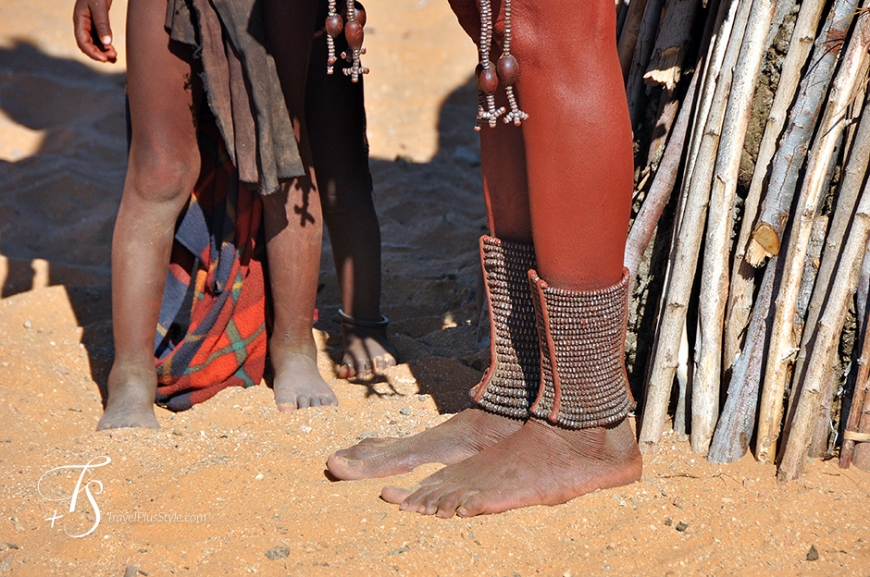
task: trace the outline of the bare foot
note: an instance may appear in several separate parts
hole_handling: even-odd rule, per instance
[[[335,406],[339,404],[332,390],[320,374],[316,361],[316,353],[306,354],[284,350],[270,343],[270,356],[274,372],[273,388],[278,409],[282,412],[290,412],[298,409],[321,406]]]
[[[382,477],[408,472],[425,463],[437,462],[448,465],[462,461],[518,431],[522,425],[521,421],[487,412],[477,408],[469,408],[459,413],[444,423],[408,438],[369,438],[352,447],[338,451],[329,457],[327,466],[331,474],[340,479],[347,480]]]
[[[131,427],[158,429],[159,425],[155,417],[154,408],[157,379],[156,370],[152,367],[144,369],[140,368],[120,367],[116,362],[111,369],[108,380],[108,396],[105,411],[98,424],[97,430]]]
[[[342,330],[344,354],[336,376],[343,379],[371,380],[374,376],[383,374],[385,369],[396,365],[397,352],[387,339],[385,329],[379,329],[348,325],[343,322]]]
[[[385,501],[400,505],[401,510],[448,518],[456,514],[464,517],[498,513],[513,509],[536,505],[557,505],[594,490],[624,485],[637,481],[641,477],[642,460],[633,434],[627,421],[605,428],[570,430],[554,426],[531,418],[519,431],[497,444],[460,463],[445,468],[424,479],[414,492],[396,487],[385,487],[380,495]]]

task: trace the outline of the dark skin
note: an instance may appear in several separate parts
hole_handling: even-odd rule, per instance
[[[312,1],[288,3],[274,1],[263,4],[278,69],[306,174],[283,184],[279,191],[263,198],[274,322],[269,344],[273,367],[276,402],[280,411],[337,404],[337,399],[317,369],[315,345],[311,331],[319,269],[322,223],[348,231],[333,238],[345,311],[359,319],[379,320],[380,268],[379,235],[368,183],[367,152],[364,131],[342,131],[328,125],[329,111],[313,106],[307,118],[329,135],[309,140],[306,125],[306,101],[323,102],[322,90],[331,89],[325,78],[325,56],[317,69],[312,62],[310,76],[316,79],[308,84],[311,32],[315,27],[316,3]],[[200,171],[195,121],[203,96],[191,48],[171,42],[164,28],[165,3],[130,0],[128,10],[128,95],[133,129],[127,174],[113,238],[112,279],[115,357],[109,377],[107,407],[97,429],[125,427],[158,428],[153,407],[157,382],[152,347],[176,220],[186,204]],[[95,61],[116,62],[108,13],[112,0],[77,0],[74,11],[75,36],[80,49]],[[339,371],[341,377],[368,376],[396,363],[384,331],[373,333],[352,332],[345,335],[345,356]],[[346,78],[329,105],[348,108],[364,118],[361,89],[347,89],[350,82]],[[324,174],[325,189],[334,193],[323,201],[329,208],[322,214],[317,172]]]
[[[564,0],[512,0],[513,37],[511,51],[520,63],[520,76],[516,86],[521,108],[530,115],[520,129],[500,123],[496,129],[481,129],[482,168],[490,231],[496,237],[535,244],[539,274],[550,286],[578,290],[595,290],[620,282],[632,189],[631,131],[616,51],[614,9],[608,0],[593,0],[583,4],[583,18],[565,17],[577,13],[577,4]],[[417,436],[403,439],[370,439],[330,456],[327,468],[339,479],[379,477],[406,472],[427,461],[448,464],[412,490],[391,486],[383,488],[381,497],[403,510],[444,517],[489,514],[532,505],[556,505],[593,490],[631,483],[641,476],[642,462],[632,430],[625,420],[607,427],[571,430],[534,418],[523,422],[472,408]],[[467,33],[476,40],[481,26],[476,1],[451,0],[451,5]],[[503,34],[503,6],[496,2],[496,45]],[[490,59],[496,60],[501,50],[495,46]]]

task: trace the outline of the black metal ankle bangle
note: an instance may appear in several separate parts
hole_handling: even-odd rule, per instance
[[[357,319],[347,314],[339,307],[337,314],[342,323],[363,328],[376,329],[386,329],[389,323],[389,319],[385,315],[381,315],[381,319],[377,321],[370,321]]]

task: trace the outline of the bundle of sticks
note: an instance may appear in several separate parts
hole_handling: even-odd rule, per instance
[[[692,450],[715,462],[735,462],[751,447],[758,460],[777,463],[780,481],[797,478],[808,457],[834,457],[839,446],[839,466],[870,468],[870,309],[867,305],[870,280],[870,180],[867,175],[870,158],[870,0],[617,0],[620,56],[636,142],[636,215],[629,233],[625,265],[634,273],[636,294],[645,291],[647,316],[655,320],[653,334],[636,336],[647,341],[647,362],[634,364],[634,377],[643,377],[639,440],[643,453],[656,453],[669,422],[678,436],[689,438]],[[753,122],[758,139],[747,140]],[[853,352],[843,352],[845,342],[854,343]],[[660,297],[649,289],[658,284]]]

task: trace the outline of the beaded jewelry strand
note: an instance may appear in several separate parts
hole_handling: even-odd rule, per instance
[[[513,87],[518,77],[519,67],[517,60],[510,52],[511,32],[511,0],[505,0],[505,29],[502,54],[495,67],[489,58],[493,29],[492,6],[490,0],[480,0],[481,27],[479,49],[480,60],[476,73],[479,90],[478,111],[475,130],[479,131],[484,121],[493,129],[499,116],[505,115],[503,119],[505,123],[513,123],[518,127],[529,116],[519,109]],[[499,79],[504,85],[511,111],[506,113],[505,107],[496,108],[494,95],[499,85]]]
[[[357,10],[355,0],[347,0],[345,18],[337,12],[336,0],[329,0],[328,14],[325,23],[325,29],[327,33],[328,58],[327,63],[327,74],[333,74],[334,65],[337,61],[335,50],[335,39],[343,33],[348,44],[349,51],[341,53],[341,57],[352,64],[349,68],[343,68],[343,72],[346,76],[350,76],[352,82],[358,82],[360,75],[369,73],[369,69],[361,65],[360,58],[366,51],[362,46],[364,38],[364,27],[367,15],[361,5]]]

